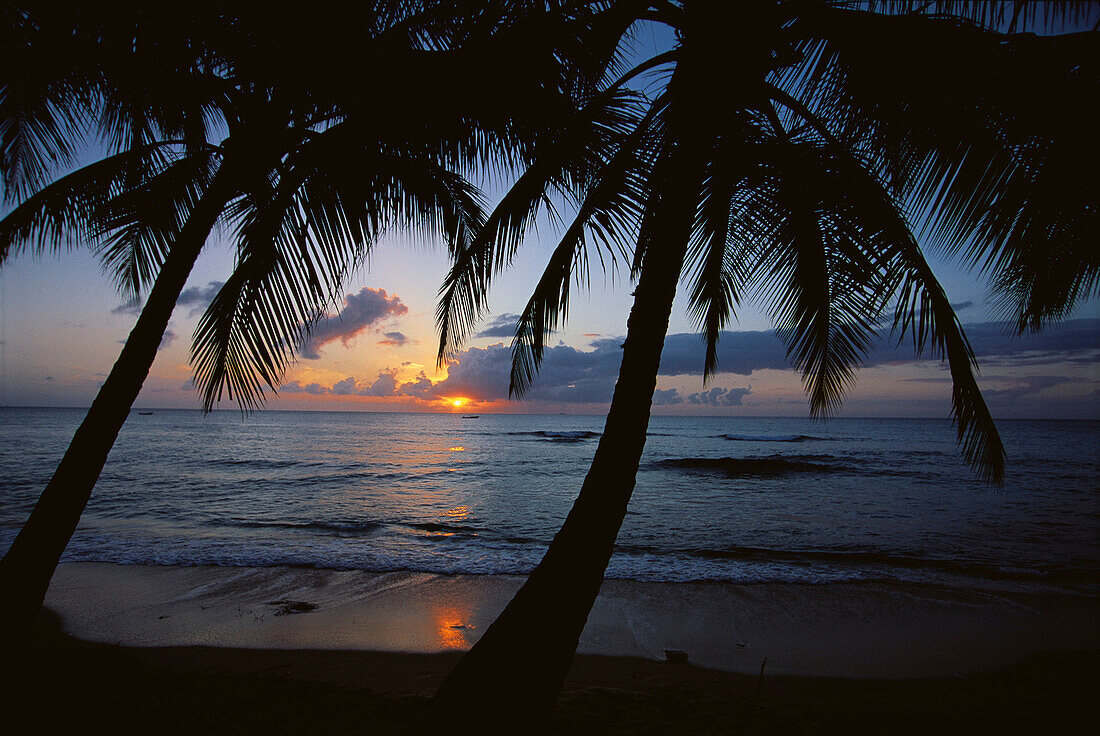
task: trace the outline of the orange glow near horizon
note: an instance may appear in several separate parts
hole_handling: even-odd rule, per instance
[[[452,402],[455,407],[459,407],[463,405],[464,402],[463,399],[456,399]]]

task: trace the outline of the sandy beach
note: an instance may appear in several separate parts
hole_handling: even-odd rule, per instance
[[[1060,722],[1085,709],[1095,688],[1100,640],[1096,601],[1090,597],[993,594],[876,584],[790,585],[649,584],[607,580],[582,641],[579,655],[558,707],[556,727],[561,733],[801,733],[983,732],[993,723],[1004,733]],[[414,733],[432,692],[461,652],[475,640],[521,582],[516,578],[271,568],[162,567],[74,563],[61,565],[45,602],[65,636],[46,636],[27,681],[39,695],[58,685],[80,699],[106,688],[84,711],[94,713],[114,698],[142,699],[154,714],[181,713],[173,727],[195,732],[300,733],[362,732],[362,717],[375,724],[365,732]],[[664,663],[664,649],[687,651],[690,665]]]
[[[768,672],[778,675],[862,678],[946,677],[989,670],[1018,662],[1032,652],[1100,649],[1096,601],[1087,597],[979,593],[938,587],[902,586],[879,583],[822,585],[792,584],[647,583],[611,580],[605,582],[581,640],[580,653],[662,660],[666,649],[687,652],[692,665],[755,675],[765,657]],[[87,641],[139,647],[204,646],[264,649],[338,649],[427,654],[468,649],[504,607],[523,579],[503,576],[450,576],[408,572],[380,573],[290,568],[177,567],[73,563],[60,565],[46,600],[68,634]]]

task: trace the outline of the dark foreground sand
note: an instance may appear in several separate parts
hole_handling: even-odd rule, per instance
[[[428,655],[351,651],[231,649],[194,647],[144,648],[91,644],[56,636],[44,636],[37,644],[32,665],[18,677],[11,705],[4,707],[4,722],[28,725],[6,733],[92,734],[414,734],[428,710],[430,694],[459,655],[455,653]],[[641,659],[579,655],[556,711],[555,734],[1052,734],[1086,732],[1095,724],[1098,653],[1047,653],[1002,670],[956,678],[908,680],[758,677]],[[482,733],[477,711],[454,713],[454,733]]]
[[[1068,733],[1094,722],[1100,658],[1097,601],[1087,596],[980,595],[944,589],[901,589],[884,586],[639,586],[610,583],[594,611],[590,627],[556,710],[555,731],[564,734],[817,734]],[[34,641],[29,660],[4,662],[15,683],[3,691],[5,723],[29,723],[38,733],[221,733],[264,734],[417,733],[437,684],[518,583],[514,580],[378,575],[324,571],[121,567],[106,565],[64,565],[46,601],[55,612]],[[662,662],[660,648],[677,643],[712,668]],[[485,733],[473,709],[451,715],[454,733]]]

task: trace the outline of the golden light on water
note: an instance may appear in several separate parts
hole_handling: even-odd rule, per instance
[[[463,504],[455,507],[444,512],[441,515],[452,520],[459,519],[464,519],[469,516],[470,510],[468,505]]]
[[[445,608],[435,612],[436,625],[439,647],[446,649],[468,649],[472,644],[472,634],[475,627],[465,621],[463,613],[457,609]]]
[[[448,451],[455,452],[463,452],[467,449],[463,446],[454,446],[448,448]]]

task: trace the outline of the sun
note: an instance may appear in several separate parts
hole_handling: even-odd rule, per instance
[[[452,403],[454,407],[460,407],[463,405],[464,401],[463,399],[454,399]]]

